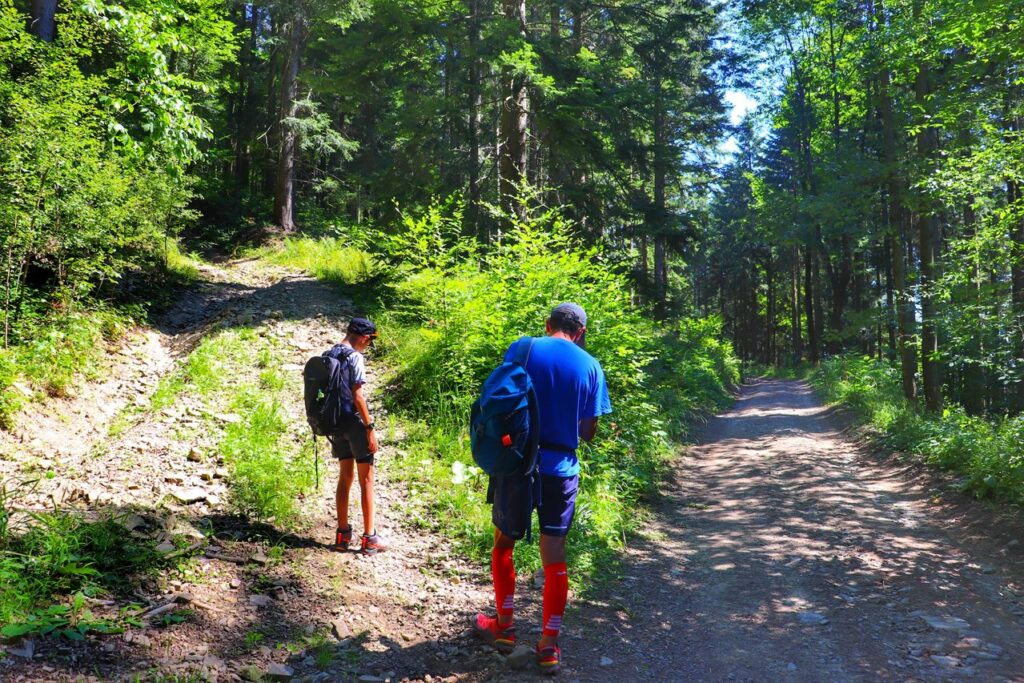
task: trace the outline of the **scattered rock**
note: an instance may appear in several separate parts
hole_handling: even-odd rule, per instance
[[[294,676],[294,668],[284,664],[276,663],[270,665],[266,671],[265,678],[272,681],[290,681]]]
[[[191,447],[187,455],[187,459],[192,462],[202,462],[203,458],[202,453],[194,447]]]
[[[797,666],[794,662],[789,662],[787,665],[787,670],[792,671],[796,671],[798,667]]]
[[[804,625],[821,625],[828,624],[829,622],[827,617],[819,613],[813,612],[797,612],[797,618],[800,623]]]
[[[534,661],[534,653],[528,646],[520,645],[515,648],[506,658],[507,665],[511,668],[519,670],[524,669]]]
[[[258,552],[250,558],[251,562],[261,565],[265,565],[269,563],[269,559],[263,552]]]
[[[214,417],[219,420],[223,422],[231,424],[238,423],[242,421],[242,416],[235,414],[215,414]]]
[[[22,641],[21,647],[15,648],[8,648],[7,653],[11,655],[27,659],[33,659],[35,648],[34,639],[26,639]]]
[[[955,657],[944,655],[931,655],[930,659],[937,664],[945,667],[954,668],[960,666],[960,660]]]
[[[361,683],[384,683],[385,679],[378,676],[373,675],[369,674],[365,674],[360,676],[357,680]]]
[[[164,481],[168,483],[181,485],[186,481],[187,477],[184,473],[174,472],[164,476]]]
[[[239,676],[245,681],[256,682],[263,680],[263,672],[258,666],[250,665],[245,667],[239,672]]]
[[[139,528],[144,527],[147,525],[146,519],[137,514],[131,514],[120,520],[121,526],[128,531],[132,531]]]
[[[965,620],[957,617],[945,616],[940,617],[932,615],[918,613],[917,615],[933,628],[939,630],[961,630],[970,628],[970,624]]]
[[[207,494],[202,488],[196,487],[180,487],[172,490],[172,495],[183,504],[190,504],[206,500]]]
[[[219,467],[215,469],[213,474],[214,478],[221,479],[227,478],[229,475],[229,470],[225,467]]]
[[[241,580],[237,578],[232,578],[229,583],[230,588],[235,589],[237,589],[241,584]]]
[[[346,621],[339,617],[331,622],[332,632],[339,641],[349,638],[351,634],[351,630]]]
[[[165,553],[170,552],[176,549],[176,547],[171,541],[166,541],[156,546],[155,550],[161,553]]]
[[[615,661],[611,658],[606,656],[602,656],[600,660],[600,666],[605,667],[611,666]]]
[[[257,594],[249,596],[249,601],[250,605],[257,606],[266,606],[270,604],[271,599],[269,596],[262,594]]]
[[[210,669],[222,670],[226,668],[226,665],[224,660],[212,655],[207,655],[202,659],[203,668]]]
[[[536,589],[543,589],[545,582],[545,576],[544,569],[540,567],[535,573],[533,579],[533,584]]]

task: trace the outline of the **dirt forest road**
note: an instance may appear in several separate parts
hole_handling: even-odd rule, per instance
[[[857,449],[842,431],[842,423],[818,401],[806,383],[789,381],[757,381],[744,387],[734,408],[710,422],[702,443],[680,459],[647,535],[629,554],[625,578],[604,606],[590,607],[568,621],[568,628],[585,634],[566,643],[570,679],[614,681],[1024,681],[1024,554],[1018,541],[1020,524],[958,494],[936,495],[950,488],[917,468],[880,460]]]
[[[231,515],[226,480],[187,447],[214,454],[217,429],[181,430],[206,415],[222,421],[225,407],[188,395],[161,411],[146,407],[159,382],[187,359],[200,339],[218,329],[250,326],[277,354],[266,363],[285,372],[296,400],[285,407],[298,439],[304,437],[299,370],[305,357],[337,340],[352,303],[324,283],[249,259],[212,267],[158,330],[143,330],[113,354],[109,371],[70,398],[30,407],[17,430],[0,438],[0,479],[46,466],[62,472],[24,504],[30,508],[54,501],[94,514],[110,508],[137,513],[135,536],[166,541],[183,530],[200,545],[186,564],[143,578],[130,596],[109,602],[107,612],[187,602],[187,620],[176,624],[143,623],[118,636],[96,636],[74,643],[51,637],[0,645],[0,681],[237,681],[241,680],[467,682],[540,680],[526,650],[521,671],[474,639],[467,627],[475,611],[493,608],[488,568],[465,560],[445,536],[409,524],[408,487],[387,466],[403,446],[397,434],[384,433],[378,493],[381,525],[393,549],[375,558],[329,551],[334,523],[333,472],[329,465],[319,495],[309,498],[306,523],[291,531]],[[920,468],[865,454],[843,433],[840,421],[801,382],[757,381],[744,386],[734,409],[710,421],[701,444],[680,455],[652,514],[631,537],[621,578],[593,594],[573,596],[563,638],[563,681],[1024,681],[1024,554],[1019,517],[966,499]],[[516,597],[520,642],[531,648],[539,636],[541,594],[529,572],[521,570]],[[167,502],[170,477],[202,490],[199,502]],[[371,358],[370,395],[375,404],[386,389]],[[235,380],[254,381],[260,369],[254,364]]]

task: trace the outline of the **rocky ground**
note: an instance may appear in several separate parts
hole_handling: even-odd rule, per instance
[[[27,509],[76,505],[88,513],[121,509],[128,532],[157,541],[182,560],[155,576],[140,577],[130,602],[93,601],[98,614],[130,609],[140,624],[117,636],[91,636],[80,644],[45,637],[3,644],[0,680],[249,680],[472,681],[537,679],[526,647],[507,658],[476,644],[466,629],[471,615],[491,602],[488,569],[465,562],[444,537],[404,524],[405,488],[390,478],[387,462],[400,435],[384,433],[381,456],[380,528],[392,540],[393,550],[374,558],[332,552],[334,464],[325,467],[322,491],[304,502],[306,522],[294,529],[234,517],[226,503],[230,474],[214,454],[219,425],[239,419],[223,407],[189,396],[153,412],[150,397],[205,336],[221,328],[250,327],[276,351],[272,361],[296,388],[295,402],[287,408],[297,439],[303,439],[298,373],[305,358],[336,340],[352,305],[328,285],[254,260],[203,269],[204,280],[153,330],[140,330],[112,353],[108,378],[80,388],[74,396],[31,408],[1,443],[0,479],[55,474],[21,502]],[[961,680],[1024,681],[1024,551],[1019,544],[1020,518],[965,499],[920,469],[861,452],[802,382],[758,382],[745,387],[735,408],[710,423],[702,444],[679,459],[651,518],[630,542],[622,575],[603,590],[575,598],[562,642],[566,663],[561,679],[569,681],[897,681]],[[521,642],[531,647],[539,634],[540,591],[532,576],[521,576],[518,603]],[[371,373],[371,396],[387,390]]]

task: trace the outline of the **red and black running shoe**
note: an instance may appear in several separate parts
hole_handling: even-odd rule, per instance
[[[542,674],[547,675],[554,675],[560,672],[561,654],[560,649],[557,645],[547,647],[542,649],[538,643],[537,650],[537,658]]]
[[[335,542],[333,548],[336,551],[344,551],[348,550],[350,543],[351,545],[353,535],[351,526],[344,529],[337,528]]]
[[[374,555],[378,553],[387,550],[389,546],[386,541],[375,532],[370,535],[363,534],[361,540],[361,552],[366,555]]]
[[[472,623],[473,630],[479,638],[501,652],[510,652],[515,648],[516,640],[515,627],[511,625],[506,627],[500,626],[496,617],[491,617],[478,613]]]

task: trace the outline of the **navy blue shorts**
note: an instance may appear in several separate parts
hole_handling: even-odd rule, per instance
[[[528,479],[521,477],[492,477],[489,499],[493,498],[492,522],[503,534],[515,540],[523,539],[531,522],[533,509],[537,509],[541,535],[563,537],[567,535],[572,524],[579,485],[579,476],[565,477],[541,474],[533,481],[532,492]]]

